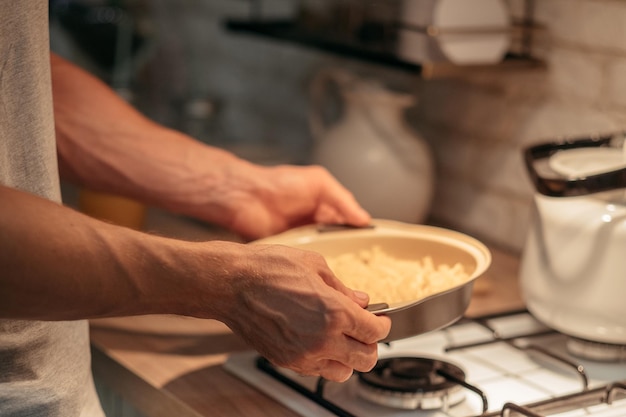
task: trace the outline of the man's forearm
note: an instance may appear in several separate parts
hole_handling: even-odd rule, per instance
[[[97,221],[60,205],[20,191],[0,186],[0,288],[0,317],[57,320],[154,313],[185,313],[179,302],[192,299],[185,291],[194,291],[180,277],[194,277],[199,269],[194,260],[194,244],[149,235]],[[189,261],[180,262],[183,252]],[[207,286],[212,281],[207,273]]]
[[[202,218],[211,202],[201,200],[209,196],[206,190],[228,188],[228,173],[235,167],[247,166],[245,162],[223,150],[208,146],[179,132],[160,126],[145,117],[115,94],[108,86],[73,64],[53,55],[51,60],[57,144],[61,177],[74,183],[94,190],[108,192],[135,198],[157,206]],[[215,207],[213,215],[218,216],[220,207]]]

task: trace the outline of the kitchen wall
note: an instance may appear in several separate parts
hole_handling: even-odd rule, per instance
[[[188,131],[200,140],[232,149],[243,156],[261,163],[307,163],[313,143],[307,125],[307,85],[317,70],[329,66],[340,66],[381,79],[418,97],[418,105],[406,114],[412,126],[428,141],[435,154],[437,167],[437,187],[431,215],[431,221],[469,233],[514,253],[521,251],[530,219],[533,192],[521,162],[521,150],[529,144],[565,136],[576,136],[622,129],[626,123],[626,2],[619,0],[537,0],[535,19],[547,29],[537,37],[535,52],[548,66],[540,70],[492,71],[447,79],[424,80],[399,70],[378,67],[283,43],[224,31],[222,23],[226,17],[246,16],[249,2],[230,0],[153,0],[147,24],[155,46],[146,53],[134,76],[134,102],[143,112],[165,124]],[[53,46],[80,61],[80,56],[62,30],[53,26]],[[275,15],[289,14],[295,1],[265,0],[265,11]],[[512,15],[520,15],[522,0],[509,0]]]
[[[430,141],[436,152],[439,165],[439,185],[433,212],[437,220],[474,234],[518,253],[522,248],[530,218],[533,189],[527,178],[521,159],[522,148],[530,144],[554,139],[564,136],[576,136],[624,129],[626,120],[626,2],[615,0],[538,0],[536,4],[536,19],[548,29],[540,38],[537,53],[547,62],[547,69],[539,71],[481,74],[456,80],[422,81],[415,87],[422,104],[414,115],[414,122]],[[513,14],[520,6],[511,2]]]

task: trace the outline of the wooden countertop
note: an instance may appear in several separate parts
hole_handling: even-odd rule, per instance
[[[298,417],[293,412],[224,370],[221,365],[230,353],[250,349],[221,322],[176,316],[153,315],[132,317],[92,320],[91,325],[92,357],[94,375],[148,417],[248,416],[253,417],[275,416]],[[523,303],[519,295],[517,278],[518,262],[517,257],[492,248],[493,261],[489,270],[475,282],[473,297],[466,315],[477,316],[523,308]],[[197,239],[231,238],[223,232],[179,219],[165,223],[160,219],[160,232],[175,237]]]

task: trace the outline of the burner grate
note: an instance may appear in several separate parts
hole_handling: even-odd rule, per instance
[[[359,373],[344,384],[332,383],[321,378],[301,376],[291,371],[274,366],[254,352],[231,355],[224,367],[302,416],[311,417],[405,417],[452,417],[469,416],[492,417],[503,415],[535,417],[541,415],[553,416],[563,410],[572,415],[602,417],[626,415],[626,363],[611,363],[585,360],[574,355],[566,349],[567,336],[546,328],[524,310],[478,319],[465,318],[448,328],[417,337],[379,345],[380,359],[399,357],[426,357],[457,364],[466,375],[460,381],[467,380],[484,392],[489,401],[489,408],[482,412],[478,396],[464,394],[464,399],[454,406],[455,399],[444,399],[443,407],[438,409],[398,409],[359,399]]]
[[[626,345],[619,345],[592,341],[571,337],[568,340],[566,345],[569,352],[578,357],[584,359],[588,359],[603,362],[626,362]]]
[[[478,388],[465,381],[465,373],[460,367],[445,361],[422,357],[389,357],[378,361],[377,365],[369,372],[358,375],[359,385],[358,393],[363,398],[374,403],[394,408],[413,410],[426,410],[441,409],[445,410],[463,401],[465,397],[463,388],[468,389],[479,395],[483,403],[483,412],[488,409],[488,403],[485,394]]]
[[[313,401],[340,417],[357,417],[347,411],[324,398],[323,393],[326,380],[319,378],[316,391],[312,391],[276,370],[272,364],[266,359],[262,357],[257,357],[256,364],[259,369],[265,372],[299,393]]]
[[[602,404],[610,405],[615,401],[626,398],[626,381],[612,383],[602,387],[584,391],[522,406],[514,403],[506,403],[501,411],[483,414],[479,417],[494,417],[504,415],[512,416],[517,415],[532,417],[540,417],[594,406]]]

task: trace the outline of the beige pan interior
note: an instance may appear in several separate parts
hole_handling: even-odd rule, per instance
[[[440,288],[435,292],[428,292],[419,297],[401,301],[371,299],[375,303],[384,302],[394,307],[411,304],[420,299],[461,286],[481,275],[487,268],[491,261],[490,252],[482,243],[464,234],[441,228],[382,220],[373,220],[373,228],[357,229],[341,229],[330,231],[320,231],[320,227],[310,226],[300,228],[272,237],[258,241],[260,243],[277,243],[315,251],[330,259],[348,253],[357,253],[378,246],[388,255],[400,260],[415,261],[428,257],[432,258],[435,266],[443,264],[451,266],[460,263],[466,275],[464,282],[458,282],[446,288]],[[372,289],[352,287],[369,293]]]

